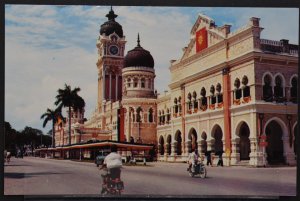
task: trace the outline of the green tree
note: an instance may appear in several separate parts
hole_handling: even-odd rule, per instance
[[[10,123],[9,122],[5,122],[4,129],[5,129],[4,132],[5,136],[4,134],[5,144],[5,149],[11,151],[9,152],[15,153],[15,145],[17,141],[17,139],[18,131],[17,131],[11,127]]]
[[[77,87],[72,90],[70,85],[65,84],[65,88],[63,89],[58,89],[58,94],[56,97],[57,101],[56,99],[55,105],[58,105],[58,108],[67,107],[68,107],[69,129],[69,144],[71,144],[71,108],[73,108],[75,112],[79,110],[81,111],[83,110],[85,106],[85,102],[82,97],[79,96],[78,93],[81,90],[79,89],[81,88]]]
[[[19,148],[23,149],[24,145],[30,145],[32,154],[33,152],[33,151],[37,146],[40,142],[39,137],[40,136],[44,133],[41,130],[26,126],[21,132],[19,136],[20,136],[20,141]]]
[[[55,124],[60,120],[58,119],[63,119],[61,112],[61,108],[60,107],[56,108],[58,109],[52,110],[48,108],[47,107],[47,111],[45,113],[41,115],[41,119],[44,119],[43,126],[44,128],[48,122],[48,121],[52,121],[52,147],[55,147]]]

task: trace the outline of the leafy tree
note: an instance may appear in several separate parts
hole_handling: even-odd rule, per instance
[[[56,99],[55,105],[56,105],[60,106],[57,108],[68,107],[69,111],[68,118],[69,116],[69,144],[71,144],[71,107],[72,109],[73,107],[74,111],[82,111],[85,106],[85,102],[82,97],[79,96],[78,93],[81,90],[79,89],[81,88],[77,87],[72,90],[70,85],[65,84],[65,88],[63,89],[58,89],[58,94],[56,97],[57,101]]]
[[[65,118],[63,118],[61,113],[61,109],[60,107],[56,108],[58,109],[52,110],[48,108],[47,107],[47,111],[43,114],[41,115],[41,119],[44,119],[43,126],[44,128],[48,122],[48,121],[52,121],[52,147],[55,147],[55,125],[59,120],[59,119],[63,120]]]
[[[5,149],[11,151],[13,154],[15,151],[15,147],[18,131],[17,131],[11,127],[10,123],[9,122],[5,122],[4,128],[5,130],[4,129],[5,135],[4,134],[5,144]]]
[[[23,149],[24,145],[30,145],[32,153],[34,149],[37,148],[37,145],[40,144],[39,136],[40,136],[44,133],[41,130],[26,126],[21,132],[20,134],[21,139],[21,143],[19,144],[19,148]]]
[[[26,126],[23,130],[19,131],[17,131],[13,128],[12,127],[9,122],[5,122],[5,128],[4,132],[5,140],[5,149],[9,151],[14,155],[15,154],[17,149],[21,149],[23,151],[24,146],[29,145],[31,148],[32,153],[34,151],[33,150],[42,144],[42,143],[47,146],[51,145],[52,137],[50,136],[44,135],[42,131],[41,130]]]

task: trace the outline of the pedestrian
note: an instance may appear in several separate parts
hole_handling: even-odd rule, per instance
[[[7,158],[7,150],[4,150],[4,164],[6,162]]]
[[[219,160],[217,164],[217,166],[222,166],[223,168],[223,162],[222,157],[223,151],[222,150],[218,152]]]
[[[207,161],[207,166],[210,164],[212,167],[211,153],[211,151],[206,151],[205,154]]]
[[[6,160],[8,164],[10,161],[11,156],[11,152],[8,152],[7,150]]]

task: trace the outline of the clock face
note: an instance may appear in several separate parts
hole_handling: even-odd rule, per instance
[[[118,54],[118,52],[119,50],[117,46],[113,45],[112,44],[109,48],[109,50],[110,54],[114,55]]]

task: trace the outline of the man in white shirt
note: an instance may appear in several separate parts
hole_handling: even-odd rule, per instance
[[[117,147],[116,145],[112,145],[111,148],[111,153],[106,156],[104,160],[103,165],[101,169],[106,166],[107,169],[109,174],[112,179],[120,178],[121,171],[120,169],[122,166],[122,160],[121,156],[117,153]]]
[[[195,166],[196,162],[198,162],[199,158],[199,154],[197,149],[195,149],[193,153],[192,151],[191,155],[190,153],[188,157],[188,162],[189,166],[187,170],[188,172],[190,169],[190,168]]]
[[[101,194],[105,193],[105,188],[110,180],[110,179],[114,180],[115,179],[120,178],[121,171],[120,169],[122,166],[122,160],[121,156],[117,153],[117,147],[116,145],[112,145],[111,148],[111,153],[106,156],[103,163],[102,167],[100,169],[106,168],[107,170],[106,174],[101,174],[103,181]]]

